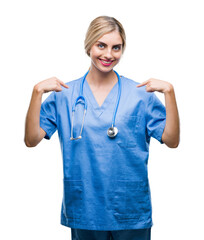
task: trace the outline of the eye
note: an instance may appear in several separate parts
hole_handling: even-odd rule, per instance
[[[98,47],[101,49],[105,48],[104,47],[104,45],[102,44],[98,44]]]
[[[118,51],[122,48],[119,46],[114,46],[113,49],[117,51]]]

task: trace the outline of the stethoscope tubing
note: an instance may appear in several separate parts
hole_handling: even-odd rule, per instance
[[[119,75],[115,70],[114,72],[116,73],[118,80],[118,92],[117,99],[115,107],[113,116],[112,121],[112,127],[114,127],[115,123],[116,115],[118,108],[120,100],[121,94],[121,80]]]

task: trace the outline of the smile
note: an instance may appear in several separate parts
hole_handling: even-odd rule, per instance
[[[113,62],[113,60],[111,61],[106,60],[102,59],[99,58],[99,60],[103,66],[110,66]]]

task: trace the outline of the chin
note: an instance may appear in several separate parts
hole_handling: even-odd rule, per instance
[[[108,73],[112,71],[113,71],[113,66],[112,68],[106,69],[100,69],[98,70],[104,73]]]
[[[105,67],[101,66],[103,67],[99,66],[101,67],[97,66],[96,68],[100,71],[104,73],[108,73],[112,71],[113,71],[113,70],[116,65],[117,64],[114,65],[109,67]]]

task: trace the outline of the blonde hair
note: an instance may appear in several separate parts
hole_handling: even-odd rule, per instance
[[[96,18],[91,22],[87,31],[84,43],[85,51],[89,57],[91,48],[97,40],[103,36],[103,35],[116,30],[117,31],[118,31],[121,37],[123,42],[122,47],[122,53],[124,52],[126,45],[126,37],[124,29],[122,25],[119,21],[112,17],[106,16],[100,16]]]

